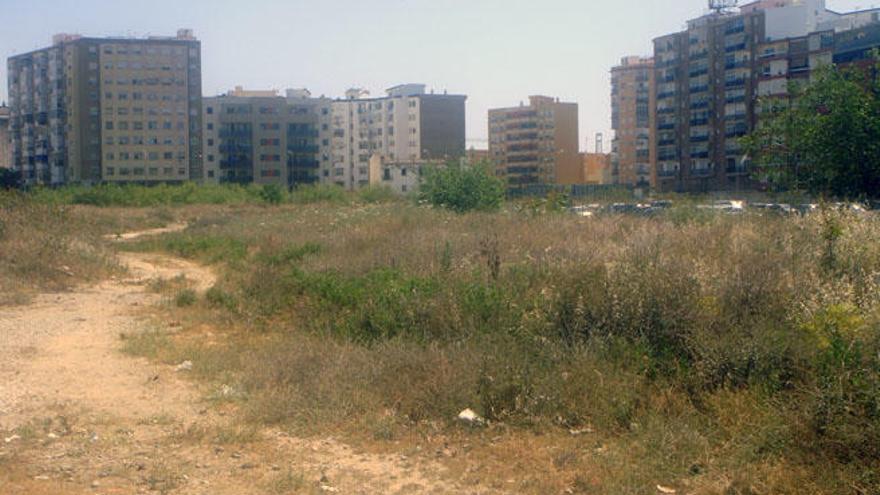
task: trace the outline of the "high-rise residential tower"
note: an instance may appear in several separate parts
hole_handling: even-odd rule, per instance
[[[180,30],[176,37],[122,38],[89,38],[76,35],[60,35],[53,37],[53,46],[9,58],[8,67],[12,167],[20,171],[26,184],[60,185],[70,183],[125,182],[150,183],[202,180],[201,69],[200,43],[189,30]]]
[[[662,36],[654,40],[656,124],[655,133],[657,186],[659,190],[690,192],[745,190],[754,187],[749,161],[739,141],[758,124],[760,112],[759,98],[784,97],[790,80],[808,80],[813,70],[848,56],[835,47],[839,40],[851,39],[847,34],[860,29],[868,33],[879,19],[877,9],[848,13],[838,13],[827,9],[824,0],[759,0],[735,9],[722,9],[689,22],[685,31]],[[855,53],[861,58],[866,52],[865,33],[855,38]]]
[[[623,58],[621,64],[611,69],[612,93],[612,127],[615,132],[612,149],[611,183],[645,187],[655,185],[653,131],[655,118],[654,89],[654,59],[635,56]]]
[[[555,98],[544,96],[531,96],[528,105],[493,110],[489,110],[489,147],[490,157],[496,168],[496,175],[506,180],[509,190],[514,193],[525,193],[531,188],[559,184],[566,181],[566,172],[582,168],[582,159],[579,153],[578,108],[577,103],[564,103]]]

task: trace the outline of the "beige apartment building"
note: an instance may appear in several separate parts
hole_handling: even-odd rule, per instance
[[[620,65],[611,69],[612,91],[612,125],[615,135],[612,145],[611,183],[640,187],[653,186],[656,182],[653,132],[656,113],[654,101],[654,62],[652,58],[632,56],[623,58]]]
[[[531,188],[566,183],[582,168],[582,160],[579,154],[578,105],[574,103],[564,103],[555,98],[544,96],[530,96],[528,106],[522,104],[517,107],[489,110],[489,151],[491,159],[496,168],[496,174],[507,182],[509,191],[516,193],[527,193]]]
[[[611,184],[610,171],[611,173],[611,155],[604,153],[579,153],[579,161],[567,164],[567,168],[563,168],[559,170],[557,185],[600,185]]]
[[[123,38],[88,38],[77,35],[56,35],[50,47],[9,58],[10,125],[13,168],[20,171],[26,184],[59,185],[69,183],[124,182],[151,183],[202,180],[201,67],[200,43],[189,30],[180,30],[175,37]]]
[[[10,168],[11,164],[10,139],[9,128],[9,108],[5,105],[0,107],[0,168]]]

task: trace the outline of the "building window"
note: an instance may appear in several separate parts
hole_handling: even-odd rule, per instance
[[[206,112],[207,110],[207,114],[212,115],[214,112],[213,107],[208,106]]]

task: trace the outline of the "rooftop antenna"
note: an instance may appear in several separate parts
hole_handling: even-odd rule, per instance
[[[728,13],[736,7],[738,3],[738,0],[709,0],[709,8],[717,14]]]

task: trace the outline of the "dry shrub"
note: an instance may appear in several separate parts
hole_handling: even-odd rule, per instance
[[[41,290],[62,290],[83,282],[93,281],[105,276],[117,269],[115,262],[101,241],[102,226],[93,219],[73,212],[65,207],[38,204],[26,197],[15,193],[0,193],[0,301],[9,296],[26,294]]]

